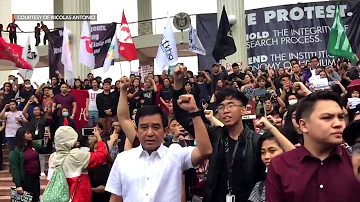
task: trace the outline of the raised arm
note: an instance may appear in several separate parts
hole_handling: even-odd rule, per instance
[[[181,95],[177,101],[180,107],[190,113],[194,127],[194,131],[195,139],[197,143],[197,147],[192,151],[191,158],[192,163],[194,167],[199,165],[199,164],[203,162],[203,160],[207,158],[211,155],[212,151],[212,147],[206,127],[201,117],[201,112],[198,108],[196,104],[196,102],[193,96],[194,95]]]
[[[130,114],[129,112],[127,96],[128,92],[127,90],[130,85],[130,79],[126,77],[124,77],[120,79],[120,95],[118,104],[117,109],[117,113],[118,119],[122,129],[124,132],[128,140],[129,140],[132,144],[136,136],[136,131],[132,122],[130,118]]]
[[[1,120],[5,120],[6,118],[6,114],[5,116],[6,112],[6,109],[8,109],[10,105],[8,104],[6,104],[0,114],[0,118]]]
[[[175,68],[174,75],[173,74],[174,82],[174,86],[173,105],[174,115],[176,119],[183,128],[191,134],[194,134],[194,129],[193,124],[188,112],[179,107],[178,103],[177,101],[182,94],[184,94],[183,81],[184,83],[184,76],[187,69],[183,65],[179,67]]]

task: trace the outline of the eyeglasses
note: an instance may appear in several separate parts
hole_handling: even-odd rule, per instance
[[[217,107],[218,111],[222,111],[226,108],[228,110],[232,110],[235,106],[240,107],[244,107],[241,105],[237,105],[233,103],[228,103],[228,104],[224,106],[225,105],[220,105]]]

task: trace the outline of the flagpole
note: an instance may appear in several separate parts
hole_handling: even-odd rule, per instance
[[[120,65],[120,70],[121,78],[123,76],[122,73],[121,61],[120,63],[119,61]]]

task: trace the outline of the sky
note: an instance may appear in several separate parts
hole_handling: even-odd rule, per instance
[[[124,11],[133,36],[137,34],[136,28],[136,24],[131,25],[131,22],[135,22],[138,21],[137,5],[137,0],[90,0],[90,13],[97,14],[97,22],[92,22],[92,24],[97,24],[115,22],[121,22],[122,9]],[[180,12],[185,12],[189,14],[212,13],[217,13],[217,0],[152,0],[152,19],[164,17],[168,15],[173,16]],[[12,0],[13,5],[22,5],[20,6],[12,6],[12,13],[17,14],[53,14],[53,0]],[[133,61],[130,65],[129,62],[114,63],[116,64],[111,67],[107,73],[103,72],[102,68],[96,69],[93,73],[104,78],[109,77],[114,77],[113,80],[117,80],[120,75],[129,75],[130,71],[137,71],[139,65],[138,61]],[[245,0],[244,4],[246,10],[278,5],[289,4],[294,4],[299,2],[309,2],[320,1],[318,0],[265,0]],[[39,83],[47,82],[48,67],[34,69],[33,80]],[[192,67],[193,72],[197,72],[197,57],[179,58],[179,62],[185,63],[188,67]],[[35,22],[20,22],[16,22],[23,31],[32,31],[37,23]],[[155,33],[161,33],[165,24],[166,20],[156,20],[153,24],[153,29]],[[24,45],[28,34],[24,33],[18,35],[18,45]],[[49,28],[53,28],[53,22],[46,22]],[[30,34],[33,43],[36,43],[32,33]],[[13,74],[16,74],[18,71],[14,69]],[[5,21],[3,24],[7,24]]]

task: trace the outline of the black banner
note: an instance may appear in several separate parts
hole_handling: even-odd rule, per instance
[[[320,60],[320,65],[325,66],[336,64],[337,57],[330,56],[327,52],[327,44],[329,35],[334,19],[336,5],[336,1],[324,1],[326,2],[303,3],[250,10],[246,11],[246,15],[247,33],[248,65],[255,70],[269,66],[274,68],[290,66],[289,60],[296,58],[301,62],[306,62],[313,56],[318,56]],[[353,52],[359,55],[360,51],[360,1],[340,1],[339,5],[340,11],[350,43],[351,43]]]
[[[202,71],[207,69],[211,70],[212,69],[212,65],[216,62],[212,54],[212,53],[216,39],[217,31],[217,14],[200,14],[196,15],[196,28],[198,36],[203,46],[206,51],[206,55],[199,55],[198,53],[198,65],[199,71]]]
[[[107,24],[103,24],[91,25],[91,29],[90,27],[92,38],[92,46],[94,50],[95,62],[95,68],[102,67],[112,40],[113,35],[115,34],[116,28],[116,23],[111,23]],[[51,32],[50,31],[49,38],[48,54],[49,60],[49,74],[50,78],[55,75],[55,71],[57,70],[63,75],[64,71],[64,67],[61,62],[62,42],[62,29],[58,29]],[[74,54],[80,54],[78,53],[71,53]],[[77,60],[72,62],[78,62]]]

